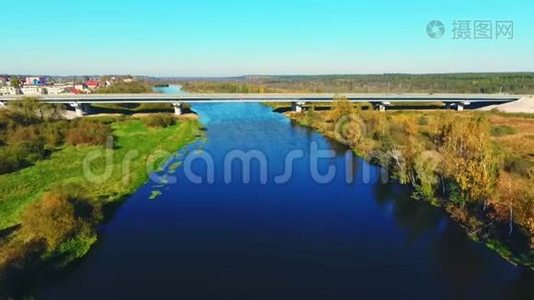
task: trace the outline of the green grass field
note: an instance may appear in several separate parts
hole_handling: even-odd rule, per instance
[[[199,126],[197,121],[185,120],[166,128],[147,128],[141,120],[130,119],[125,121],[120,121],[113,124],[113,134],[115,138],[115,146],[113,150],[107,150],[100,146],[74,147],[68,146],[53,153],[50,158],[40,161],[30,167],[8,174],[0,175],[0,229],[4,229],[19,223],[22,212],[27,205],[38,199],[51,187],[60,183],[73,182],[80,182],[87,186],[90,193],[89,197],[94,197],[105,202],[119,201],[131,193],[148,179],[147,160],[152,161],[151,157],[155,158],[153,165],[156,167],[178,149],[193,141],[197,135]],[[108,165],[108,176],[101,182],[88,181],[84,175],[83,166],[84,158],[95,157],[89,165],[93,174],[104,174]],[[106,160],[111,162],[107,165]]]

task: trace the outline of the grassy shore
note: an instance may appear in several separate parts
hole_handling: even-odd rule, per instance
[[[141,120],[127,119],[113,123],[113,135],[115,139],[115,146],[111,152],[111,172],[109,178],[101,183],[95,184],[88,182],[83,173],[82,165],[85,157],[91,154],[99,153],[103,155],[91,162],[91,169],[94,174],[103,174],[106,167],[105,147],[99,146],[86,146],[80,147],[66,146],[59,151],[54,152],[50,158],[37,162],[32,166],[10,174],[0,175],[0,230],[19,224],[22,213],[27,205],[41,198],[43,194],[54,185],[73,182],[90,186],[88,197],[100,199],[106,203],[117,201],[132,193],[138,187],[148,179],[148,173],[145,166],[148,158],[156,151],[161,150],[170,154],[194,140],[199,128],[197,121],[191,120],[180,121],[175,125],[165,128],[147,128]],[[137,155],[131,162],[129,170],[125,175],[123,172],[123,163],[128,154],[132,155],[132,150],[136,151]],[[166,156],[159,156],[158,161],[164,160]]]
[[[154,114],[134,116],[99,116],[66,121],[59,117],[56,107],[40,103],[37,99],[27,99],[0,114],[0,155],[0,263],[0,298],[10,298],[20,292],[24,293],[26,282],[32,282],[38,278],[47,277],[50,273],[85,255],[97,240],[100,224],[112,215],[118,205],[148,179],[149,174],[158,168],[180,148],[195,140],[200,134],[198,119],[192,115],[185,115],[178,118],[171,114]]]
[[[121,202],[147,180],[150,173],[158,168],[180,148],[195,140],[200,133],[198,121],[194,118],[182,118],[176,121],[173,116],[154,115],[141,118],[107,117],[103,120],[92,119],[91,123],[98,122],[111,123],[112,137],[105,146],[70,146],[66,144],[53,151],[51,156],[37,161],[31,166],[0,176],[0,263],[0,298],[9,298],[15,295],[25,298],[27,284],[45,278],[58,269],[86,255],[98,238],[98,227]]]
[[[301,113],[288,113],[289,117],[301,125],[313,128],[325,135],[349,146],[358,154],[386,168],[392,177],[413,187],[415,198],[443,207],[448,214],[465,228],[471,238],[482,241],[512,263],[534,268],[534,175],[534,120],[530,114],[505,114],[497,112],[411,111],[381,112],[355,109],[348,103],[341,101],[328,111],[308,111]]]

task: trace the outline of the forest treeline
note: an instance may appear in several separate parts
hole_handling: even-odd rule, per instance
[[[317,129],[324,134],[347,145],[366,158],[377,163],[389,171],[390,175],[401,183],[412,185],[414,197],[441,206],[456,220],[465,227],[473,238],[481,239],[508,259],[517,263],[534,267],[534,163],[531,156],[534,137],[531,133],[534,126],[534,120],[524,117],[503,116],[496,113],[470,113],[460,114],[449,112],[405,112],[387,113],[369,110],[362,110],[345,99],[335,100],[331,111],[317,111],[310,109],[303,113],[292,113],[291,117],[303,125]]]
[[[522,94],[534,93],[534,73],[459,73],[457,74],[393,74],[371,75],[328,75],[306,76],[248,76],[217,80],[193,80],[181,82],[183,89],[188,92],[262,93],[302,92],[317,93],[367,93],[380,92],[403,93],[505,93]]]

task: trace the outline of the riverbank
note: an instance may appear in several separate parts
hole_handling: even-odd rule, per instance
[[[112,150],[112,165],[107,167],[112,169],[108,179],[91,189],[91,197],[104,198],[109,197],[106,201],[112,202],[125,196],[134,191],[137,187],[149,178],[145,168],[148,157],[157,151],[174,152],[194,140],[199,126],[198,121],[184,118],[175,125],[165,128],[147,128],[141,119],[117,118],[112,125],[113,135],[116,140],[115,149]],[[0,230],[17,224],[24,208],[30,203],[34,201],[53,185],[68,182],[79,182],[84,184],[90,184],[84,176],[82,165],[85,157],[91,154],[102,155],[94,160],[91,165],[93,174],[104,174],[106,166],[105,159],[105,147],[97,146],[85,146],[79,147],[67,146],[55,153],[48,159],[40,161],[32,166],[13,173],[0,175]],[[133,150],[139,152],[127,174],[123,174],[122,165],[127,154]],[[169,157],[158,157],[158,163]],[[122,181],[125,176],[130,178],[127,182]]]
[[[55,266],[62,266],[75,259],[84,256],[97,239],[96,229],[104,216],[147,181],[150,172],[155,170],[177,150],[195,140],[199,134],[199,124],[196,118],[178,118],[175,124],[148,127],[144,117],[107,117],[101,121],[111,124],[113,138],[108,141],[106,146],[64,146],[49,157],[38,161],[33,165],[11,173],[0,175],[0,228],[4,233],[0,244],[5,250],[0,257],[3,267],[12,263],[16,264],[15,273],[21,271],[26,265],[26,259],[40,265],[52,259]],[[92,229],[85,228],[86,223],[81,224],[84,230],[80,231],[78,225],[72,227],[73,231],[60,238],[58,243],[51,244],[49,236],[43,238],[26,235],[25,215],[35,213],[44,220],[50,219],[57,226],[66,226],[63,219],[58,219],[58,213],[66,211],[60,206],[53,212],[36,204],[45,200],[54,205],[69,205],[80,202],[80,197],[92,207],[95,214],[86,219]],[[44,239],[47,246],[43,248],[39,245],[37,253],[28,250],[30,241],[35,241]],[[79,195],[72,189],[83,190],[83,194]],[[22,256],[10,257],[9,254]]]
[[[309,111],[302,113],[287,113],[289,117],[301,125],[313,128],[325,135],[351,147],[357,154],[386,168],[391,176],[402,183],[411,185],[414,190],[414,197],[444,208],[450,216],[464,227],[472,239],[481,240],[512,263],[534,268],[534,194],[531,188],[534,166],[531,150],[534,146],[534,137],[531,133],[534,123],[532,115],[511,115],[495,112],[466,112],[462,113],[433,111],[419,112],[386,112],[364,111],[353,108],[349,103],[338,101],[331,111]]]
[[[471,242],[462,229],[439,209],[424,202],[410,199],[409,189],[392,181],[384,185],[380,177],[382,169],[348,153],[346,147],[310,129],[293,123],[286,117],[261,104],[251,103],[207,103],[193,105],[204,127],[205,138],[186,147],[158,175],[168,175],[169,184],[149,182],[136,190],[105,225],[102,237],[86,257],[60,277],[35,288],[35,297],[41,299],[74,299],[84,290],[84,298],[209,298],[216,294],[222,298],[256,298],[260,295],[301,298],[316,292],[322,298],[350,297],[419,299],[434,295],[441,297],[528,299],[532,291],[532,272],[509,264],[482,244]],[[229,169],[224,162],[233,150],[259,150],[267,159],[266,168],[252,159],[249,172],[243,170],[244,165],[234,161],[235,166]],[[337,170],[326,185],[311,176],[313,159],[318,162],[317,169],[323,177],[331,165]],[[287,156],[301,149],[304,157],[293,160],[291,175],[286,183],[275,180],[287,171]],[[347,183],[347,154],[353,158],[354,181]],[[317,159],[310,145],[332,152],[331,157]],[[267,170],[267,183],[262,185],[263,170]],[[213,158],[212,169],[202,161]],[[195,163],[188,167],[185,159],[194,159]],[[250,174],[249,181],[243,181],[243,174]],[[190,169],[198,177],[193,182]],[[408,288],[418,281],[418,289]],[[173,169],[179,161],[183,163],[181,167]]]

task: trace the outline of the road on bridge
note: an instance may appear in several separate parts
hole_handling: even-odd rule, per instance
[[[501,94],[391,94],[387,93],[361,94],[349,93],[345,94],[321,93],[311,94],[299,93],[277,94],[234,94],[224,93],[202,94],[191,93],[167,94],[149,93],[151,94],[77,94],[43,95],[38,97],[42,102],[68,104],[75,108],[77,114],[81,116],[85,114],[87,105],[99,103],[103,104],[124,103],[172,103],[176,114],[182,114],[182,103],[214,103],[257,102],[280,102],[291,103],[294,111],[301,111],[306,103],[325,102],[330,102],[339,97],[343,97],[353,102],[368,102],[374,105],[378,110],[383,110],[393,102],[436,102],[447,103],[458,110],[463,110],[464,106],[473,103],[499,104],[519,100],[521,96]],[[0,104],[5,104],[12,101],[19,101],[24,99],[25,95],[5,95],[0,97]]]

